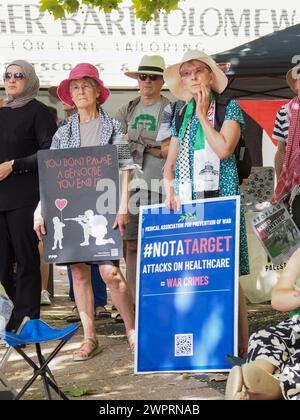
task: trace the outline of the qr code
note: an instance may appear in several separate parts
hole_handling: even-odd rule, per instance
[[[175,334],[175,357],[186,356],[193,356],[193,334]]]

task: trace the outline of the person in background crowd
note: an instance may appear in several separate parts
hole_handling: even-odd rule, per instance
[[[181,62],[167,68],[163,74],[167,85],[174,96],[188,103],[184,113],[179,131],[176,126],[176,117],[173,122],[172,138],[164,171],[166,198],[166,207],[176,211],[180,206],[180,202],[204,198],[222,197],[240,195],[239,182],[234,151],[244,127],[244,120],[242,112],[237,102],[233,100],[228,103],[224,121],[219,132],[214,127],[218,97],[225,89],[228,83],[226,75],[210,57],[201,51],[189,51],[184,56]],[[240,287],[239,294],[239,354],[242,358],[247,356],[248,334],[247,307],[243,291]],[[245,275],[249,273],[248,251],[245,221],[243,205],[241,205],[240,248],[240,275]],[[206,185],[206,179],[199,176],[204,169],[208,161],[213,168],[213,174]]]
[[[66,124],[59,128],[53,138],[51,149],[55,150],[104,145],[111,142],[118,148],[118,161],[120,168],[123,172],[121,203],[113,228],[119,228],[122,236],[124,232],[124,227],[128,221],[128,183],[131,169],[135,167],[127,144],[120,130],[120,124],[115,120],[110,118],[101,106],[108,98],[110,93],[101,80],[97,68],[87,63],[80,63],[70,73],[69,78],[62,81],[58,88],[58,94],[61,100],[71,106],[75,104],[78,112],[69,118]],[[100,350],[96,334],[94,319],[94,299],[91,284],[90,264],[83,263],[70,264],[72,272],[75,300],[82,322],[84,333],[84,340],[79,350],[73,354],[74,361],[85,361],[96,355]],[[133,308],[127,284],[120,271],[118,261],[103,260],[91,264],[98,266],[104,282],[108,285],[113,303],[118,309],[124,320],[128,341],[132,352],[135,348],[135,330]],[[35,216],[35,230],[40,240],[46,232],[44,222],[40,209],[37,209]]]
[[[69,105],[60,101],[60,99],[57,94],[57,86],[52,86],[48,88],[48,92],[50,96],[60,102],[62,105],[64,113],[64,118],[61,120],[60,121],[57,117],[57,123],[58,127],[59,127],[65,124],[68,118],[72,116],[73,114],[77,112],[76,106],[74,105]]]
[[[255,333],[250,337],[247,363],[241,367],[236,366],[232,369],[227,382],[225,399],[230,400],[275,400],[283,397],[288,400],[300,400],[300,248],[298,248],[290,258],[278,282],[272,292],[272,308],[282,312],[290,312],[289,319],[278,324]]]
[[[40,305],[51,305],[50,295],[47,289],[48,285],[49,271],[49,266],[44,261],[43,256],[43,252],[42,243],[39,244],[40,260],[40,268],[42,284],[41,298]],[[3,281],[11,291],[9,292],[11,296],[15,296],[15,281],[11,280],[14,274],[8,275],[8,279],[3,279]],[[57,113],[55,108],[47,106],[49,110],[54,117],[56,122],[57,117]],[[0,98],[0,107],[2,107],[4,101]],[[16,270],[16,264],[12,265],[12,271],[14,265]]]
[[[160,127],[158,132],[156,141],[161,143],[161,149],[163,157],[165,160],[167,157],[170,143],[172,135],[172,122],[175,116],[184,108],[185,102],[180,100],[169,104],[165,107]]]
[[[141,61],[137,71],[126,72],[125,75],[136,80],[137,80],[140,91],[140,96],[131,101],[117,112],[116,119],[121,122],[122,130],[126,133],[128,140],[128,144],[134,160],[142,169],[142,172],[136,170],[132,182],[131,191],[133,207],[130,210],[130,222],[126,229],[124,238],[125,244],[125,254],[127,279],[133,300],[135,300],[136,288],[137,239],[138,235],[139,205],[158,204],[163,202],[163,189],[159,185],[163,177],[162,172],[165,161],[163,158],[161,150],[161,144],[156,141],[157,135],[161,122],[164,109],[169,102],[169,100],[160,94],[164,83],[163,74],[165,67],[165,63],[163,58],[159,56],[144,56]],[[134,201],[133,196],[139,197]]]
[[[48,106],[48,108],[52,115],[56,123],[58,122],[58,113],[56,108],[51,106]]]
[[[52,303],[50,299],[50,294],[48,290],[49,274],[49,264],[48,264],[44,261],[43,254],[43,244],[40,240],[39,247],[40,261],[41,281],[41,286],[42,290],[41,291],[41,295],[40,304],[43,306],[50,306]]]
[[[278,140],[278,146],[275,158],[275,167],[277,178],[277,185],[272,200],[272,205],[282,200],[287,201],[294,220],[300,230],[300,67],[298,65],[289,70],[286,76],[287,82],[292,90],[296,95],[288,104],[283,106],[278,112],[276,117],[273,135],[273,139]]]
[[[39,81],[33,66],[24,60],[16,60],[6,67],[4,75],[4,88],[7,96],[0,111],[0,254],[0,279],[6,286],[8,282],[13,282],[12,271],[14,260],[16,264],[15,288],[7,287],[7,292],[14,304],[14,311],[7,329],[13,329],[17,328],[25,316],[35,319],[40,317],[41,278],[40,269],[40,261],[37,238],[33,230],[33,214],[39,199],[39,194],[37,160],[37,151],[41,149],[48,149],[56,129],[56,124],[51,114],[45,105],[35,99],[39,89]]]

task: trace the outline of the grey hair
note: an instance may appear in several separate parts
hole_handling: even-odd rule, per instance
[[[96,92],[100,92],[100,87],[96,80],[92,78],[88,77],[84,77],[83,79],[91,83],[91,84],[95,90]]]

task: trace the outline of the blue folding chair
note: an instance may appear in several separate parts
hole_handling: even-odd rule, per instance
[[[20,392],[15,396],[14,400],[20,400],[28,389],[29,389],[38,377],[41,376],[43,383],[46,396],[48,400],[52,400],[50,388],[52,388],[62,399],[66,400],[70,399],[58,388],[54,377],[48,365],[54,358],[62,348],[73,336],[79,329],[79,323],[73,324],[66,328],[61,330],[52,328],[48,324],[41,320],[29,320],[23,327],[20,333],[0,332],[0,336],[23,357],[26,362],[33,368],[34,373],[30,380],[26,383]],[[50,342],[52,341],[60,341],[60,342],[47,359],[43,356],[41,348],[41,343]],[[23,348],[30,344],[35,344],[39,366],[24,352]]]
[[[1,374],[1,372],[7,363],[10,356],[11,352],[13,349],[13,347],[7,345],[7,348],[0,362],[0,400],[14,400],[17,394],[16,390],[8,382]],[[24,326],[30,319],[29,317],[24,317],[24,318],[17,331],[17,334],[19,334],[23,328]]]

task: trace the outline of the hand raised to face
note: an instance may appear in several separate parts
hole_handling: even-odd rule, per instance
[[[196,106],[196,115],[200,121],[206,118],[207,114],[210,104],[210,92],[206,86],[202,83],[199,86],[197,93]]]

